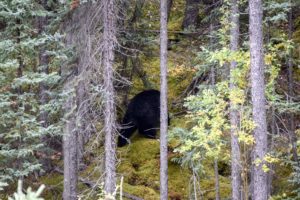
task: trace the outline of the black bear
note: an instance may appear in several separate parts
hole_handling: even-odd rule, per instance
[[[160,92],[156,90],[147,90],[138,94],[131,100],[129,104],[122,123],[122,128],[119,135],[118,140],[118,146],[121,147],[127,144],[129,139],[136,129],[138,129],[139,133],[149,138],[156,138],[156,130],[159,129],[160,123]]]

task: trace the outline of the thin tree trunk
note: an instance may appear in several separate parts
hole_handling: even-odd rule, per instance
[[[182,26],[183,29],[186,29],[190,27],[191,26],[196,26],[197,19],[199,12],[199,5],[201,1],[199,0],[186,0],[185,12],[183,21]]]
[[[216,200],[220,200],[220,188],[219,179],[218,160],[216,157],[214,161],[214,166],[215,182]],[[211,86],[214,87],[216,83],[216,70],[214,65],[212,65],[211,68]],[[210,23],[210,34],[211,32],[210,39],[210,46],[212,47],[214,42],[213,38],[213,34],[212,34],[214,30],[214,20],[211,20]],[[213,48],[212,49],[213,51]]]
[[[268,200],[267,191],[267,173],[263,171],[262,167],[264,163],[264,158],[267,152],[268,143],[267,134],[266,111],[265,87],[264,78],[264,64],[263,41],[262,18],[263,17],[262,2],[261,0],[249,0],[250,14],[250,54],[251,76],[251,92],[253,108],[253,119],[256,126],[254,129],[254,134],[255,142],[252,153],[253,173],[252,179],[253,189],[253,200]]]
[[[238,141],[239,114],[237,109],[233,102],[230,102],[230,113],[231,135],[231,170],[232,200],[241,200],[241,176],[240,149]],[[231,0],[231,15],[230,19],[231,23],[230,38],[230,50],[233,52],[238,51],[239,41],[239,15],[238,0]],[[236,85],[234,83],[233,71],[237,68],[237,64],[234,60],[230,64],[230,89],[231,91],[236,89]]]
[[[67,121],[65,127],[63,138],[63,144],[64,166],[64,182],[63,199],[66,200],[76,200],[77,198],[77,181],[78,177],[77,170],[77,134],[76,130],[75,117],[74,113],[69,113],[69,115],[66,119]],[[70,97],[67,101],[66,105],[65,105],[67,113],[71,111],[73,107],[75,102],[75,98],[74,97]]]
[[[23,76],[23,72],[24,64],[22,57],[22,56],[20,53],[17,57],[17,58],[19,65],[17,71],[17,77],[19,78]],[[20,44],[21,42],[21,31],[19,27],[17,30],[17,43]],[[23,93],[22,88],[21,86],[17,88],[17,92],[20,96]],[[22,23],[20,19],[17,19],[16,22],[17,24],[21,24]]]
[[[167,0],[167,19],[169,22],[170,13],[172,12],[170,12],[173,5],[173,0]]]
[[[167,0],[161,0],[160,3],[160,60],[161,82],[160,108],[160,200],[168,200],[168,154],[167,139],[168,119],[167,96],[167,42],[168,38],[167,33]]]
[[[48,64],[48,56],[44,53],[46,53],[46,51],[45,47],[42,47],[39,54],[39,63],[41,70],[38,72],[47,74],[49,73]],[[47,92],[48,89],[45,83],[41,82],[39,86],[39,93],[40,103],[41,105],[45,105],[48,101],[48,97]],[[39,17],[38,22],[38,26],[39,34],[42,34],[43,30],[44,32],[46,27],[48,23],[48,18],[45,16],[41,17]],[[41,123],[44,128],[48,127],[48,114],[45,110],[40,113],[39,119]],[[45,171],[47,171],[51,169],[51,164],[50,160],[46,157],[47,158],[41,158],[41,162]],[[48,140],[46,135],[43,135],[41,139],[42,143],[47,146],[47,140]],[[45,0],[41,0],[41,4],[45,10],[47,7],[47,1]]]
[[[115,95],[113,83],[114,77],[113,70],[114,54],[114,50],[116,43],[116,18],[115,13],[119,13],[116,10],[115,0],[108,0],[102,1],[103,23],[103,51],[102,56],[103,72],[104,104],[104,113],[105,118],[104,121],[105,143],[105,184],[104,188],[106,193],[111,195],[114,193],[116,186],[116,155],[115,151],[116,147],[115,140],[116,127],[115,104]]]
[[[269,139],[270,143],[269,145],[269,149],[271,152],[274,146],[274,138],[276,131],[276,126],[275,109],[273,105],[271,108],[271,133]],[[270,169],[270,170],[267,177],[267,193],[268,197],[272,195],[272,189],[273,173],[274,166],[271,162],[269,167]]]
[[[276,120],[275,111],[275,107],[276,106],[272,105],[271,110],[271,125],[270,129],[271,134],[269,136],[269,142],[270,140],[269,148],[267,148],[271,151],[273,150],[274,142],[274,138],[276,131]],[[268,197],[272,195],[272,188],[273,174],[273,169],[274,167],[272,163],[271,162],[269,166],[270,170],[268,174],[267,180],[268,186]],[[270,43],[271,33],[270,27],[270,23],[268,21],[267,28],[267,44],[269,44]],[[275,87],[272,93],[275,94]]]
[[[220,200],[220,190],[219,181],[218,166],[218,162],[216,158],[214,161],[214,166],[215,180],[215,184],[216,196],[216,200]]]
[[[294,121],[295,121],[294,113],[290,113],[289,122],[289,131],[288,129],[290,141],[292,145],[292,150],[293,158],[299,168],[300,166],[300,162],[298,157],[297,148],[297,138],[295,132],[295,125]],[[288,94],[289,98],[288,98],[290,102],[293,102],[294,94],[293,70],[293,65],[292,50],[290,50],[288,60]],[[292,40],[293,28],[293,9],[292,6],[288,15],[288,36],[289,40]]]
[[[132,25],[133,27],[133,22],[134,24],[137,20],[142,14],[142,9],[144,5],[145,1],[146,0],[137,0],[136,3],[134,12],[132,17],[130,21],[130,23],[131,21],[130,26]]]
[[[76,98],[74,94],[74,84],[73,80],[76,78],[72,75],[65,83],[64,88],[64,92],[71,93],[68,96],[64,105],[64,111],[65,115],[64,118],[65,122],[63,134],[63,148],[64,170],[64,181],[63,196],[63,200],[77,200],[77,191],[78,170],[78,165],[77,145],[78,147],[76,124]],[[67,35],[66,40],[66,45],[69,46],[73,45],[74,32],[70,31]],[[69,73],[66,67],[63,66],[61,74],[65,75]],[[66,24],[66,26],[72,26],[72,19],[70,24]]]
[[[135,57],[131,58],[132,63],[133,71],[135,71],[135,72],[142,81],[145,89],[149,89],[153,88],[153,86],[149,80],[149,79],[146,72],[144,71],[143,66],[139,58],[139,54],[138,53]]]
[[[49,56],[45,55],[45,48],[42,48],[39,54],[39,64],[42,68],[39,73],[43,73],[48,74],[48,57]],[[41,105],[42,105],[46,104],[48,100],[47,95],[47,88],[45,84],[44,83],[40,83],[40,92],[39,90],[40,97],[40,101]],[[39,34],[42,34],[43,30],[44,32],[45,27],[47,24],[47,17],[40,17],[39,22]],[[48,113],[46,112],[42,112],[39,117],[42,122],[43,127],[47,127],[48,125]],[[46,2],[44,0],[43,2],[43,6],[45,6]]]
[[[76,128],[77,133],[78,149],[78,168],[79,170],[82,169],[84,163],[83,162],[83,158],[85,149],[84,146],[85,144],[88,140],[90,136],[87,134],[86,127],[86,120],[88,119],[83,118],[86,116],[81,117],[82,115],[82,110],[83,104],[86,98],[87,94],[87,85],[86,81],[82,80],[80,80],[76,88],[76,97],[77,117],[77,124],[76,122],[77,128]],[[82,68],[82,66],[78,66],[78,76],[80,76]],[[79,117],[79,121],[78,119]]]

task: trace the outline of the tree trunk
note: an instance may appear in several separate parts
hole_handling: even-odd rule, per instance
[[[75,113],[74,109],[75,105],[75,99],[74,95],[69,95],[64,107],[65,107],[65,118],[66,122],[64,130],[63,141],[63,146],[64,168],[64,181],[63,200],[77,200],[77,181],[78,177],[77,170],[77,137]],[[73,87],[72,82],[65,84],[65,91],[70,91]]]
[[[169,21],[170,13],[172,12],[170,12],[173,5],[173,0],[167,0],[167,21]]]
[[[214,199],[219,200],[220,200],[220,188],[219,181],[218,166],[218,162],[216,158],[214,161],[214,166],[215,180],[215,184],[216,198]]]
[[[64,134],[63,138],[64,168],[64,182],[63,199],[66,200],[76,200],[77,198],[77,175],[78,177],[77,170],[77,134],[75,130],[76,124],[74,123],[76,119],[70,119],[70,122],[68,122],[65,129],[65,133],[70,133],[68,134]]]
[[[134,12],[132,17],[130,21],[130,23],[131,21],[130,26],[133,26],[133,22],[134,24],[138,19],[139,18],[141,17],[142,13],[142,9],[144,5],[145,1],[146,0],[137,0],[136,3]]]
[[[220,188],[219,179],[218,160],[216,157],[214,160],[214,166],[215,182],[216,200],[220,200]],[[211,82],[211,86],[214,87],[216,83],[216,70],[214,65],[211,66],[210,74]],[[210,23],[210,46],[212,47],[214,42],[213,38],[213,34],[212,34],[214,30],[215,26],[214,25],[214,20],[211,20]]]
[[[41,69],[38,73],[43,73],[47,74],[49,73],[48,64],[48,56],[44,53],[46,53],[46,51],[45,47],[42,47],[39,53],[39,65]],[[45,105],[48,101],[48,97],[47,92],[48,89],[45,83],[41,82],[39,86],[39,95],[40,103],[41,105]],[[48,23],[48,19],[47,16],[42,16],[44,17],[39,17],[38,22],[38,26],[39,34],[42,34],[46,27]],[[48,127],[48,114],[45,110],[40,113],[39,119],[41,123],[44,128]],[[47,155],[46,158],[41,158],[41,162],[45,171],[49,171],[51,168],[51,163]],[[43,135],[41,138],[43,144],[47,146],[48,140],[46,135]],[[46,0],[42,0],[41,3],[44,9],[48,8],[47,7],[47,2]],[[49,152],[45,152],[46,154]]]
[[[252,153],[253,173],[252,179],[253,189],[253,200],[268,200],[267,191],[267,173],[263,171],[262,167],[264,163],[264,158],[267,152],[267,147],[268,143],[267,138],[266,107],[265,91],[264,76],[264,65],[263,42],[262,17],[263,17],[262,2],[261,0],[249,0],[250,14],[250,54],[251,76],[251,92],[253,108],[253,119],[256,126],[254,129],[254,134],[255,142]]]
[[[183,29],[187,29],[191,26],[196,26],[197,19],[199,11],[199,5],[201,1],[199,0],[186,0],[185,12],[182,27]]]
[[[102,40],[103,48],[102,57],[103,73],[104,105],[104,114],[105,118],[104,121],[105,143],[105,184],[104,188],[106,193],[111,195],[114,193],[116,186],[116,170],[115,166],[116,162],[116,158],[115,147],[116,149],[115,140],[116,124],[114,90],[113,82],[114,78],[113,71],[114,53],[114,49],[116,44],[116,17],[115,13],[119,13],[116,10],[115,0],[108,0],[102,1],[103,27],[103,36]]]
[[[72,16],[70,16],[69,20],[64,23],[64,28],[67,33],[66,40],[65,42],[68,47],[76,45],[77,48],[76,51],[80,52],[76,63],[72,63],[73,65],[71,76],[68,67],[64,66],[61,69],[62,76],[69,76],[64,85],[64,92],[68,94],[64,107],[65,117],[64,115],[65,123],[64,127],[63,144],[64,170],[64,179],[63,200],[73,200],[77,199],[77,191],[78,169],[79,156],[81,152],[82,154],[80,143],[78,142],[81,135],[78,128],[76,119],[80,110],[78,110],[80,102],[80,97],[78,94],[78,85],[76,85],[78,76],[83,66],[80,61],[83,56],[82,51],[79,51],[83,49],[77,47],[81,44],[77,38],[79,38],[77,34],[79,24],[81,25],[85,22],[82,21],[84,12],[84,7],[80,7],[74,11]],[[81,36],[81,40],[83,39]]]
[[[48,74],[48,57],[49,56],[45,55],[45,48],[42,48],[39,54],[39,64],[42,68],[39,73],[43,73]],[[44,83],[40,83],[40,92],[39,90],[40,97],[40,101],[41,105],[42,105],[46,104],[48,99],[47,96],[47,88],[45,84]],[[45,30],[45,26],[46,26],[48,22],[47,17],[40,17],[39,20],[38,24],[39,34],[43,34],[41,33]],[[42,112],[40,115],[40,119],[42,122],[43,127],[47,127],[48,121],[48,113],[46,112]],[[45,0],[42,1],[42,5],[45,9],[46,8],[47,4]]]
[[[167,32],[167,0],[161,0],[160,3],[160,63],[161,83],[160,108],[160,200],[168,200],[168,154],[167,139],[168,119],[167,96],[167,43],[168,39]]]
[[[17,57],[17,58],[19,65],[17,71],[17,77],[19,78],[23,76],[24,63],[22,57],[22,56],[20,53]],[[20,44],[21,42],[21,31],[19,27],[17,30],[17,43]],[[22,88],[21,86],[17,88],[17,92],[20,96],[23,93]],[[21,24],[22,23],[20,19],[17,19],[16,22],[17,24]]]
[[[84,146],[85,144],[88,140],[90,136],[86,130],[86,124],[87,118],[86,120],[87,115],[82,113],[87,112],[83,109],[85,108],[84,101],[86,100],[87,96],[87,84],[85,80],[80,80],[76,88],[76,97],[77,117],[77,121],[76,125],[77,125],[76,131],[77,131],[78,151],[78,156],[77,154],[78,162],[78,170],[82,169],[83,164],[83,158],[85,149]],[[78,75],[76,76],[80,76],[82,70],[82,66],[78,66]]]
[[[232,200],[241,200],[241,166],[240,149],[238,139],[239,116],[238,111],[235,105],[230,101],[230,113],[231,135],[231,170]],[[231,23],[230,36],[230,50],[233,52],[238,51],[239,43],[239,15],[238,0],[231,0],[231,14],[230,19]],[[233,71],[237,68],[237,64],[234,60],[230,64],[230,89],[231,91],[236,89],[236,85],[234,83]]]
[[[270,143],[268,148],[271,152],[273,150],[274,146],[274,137],[276,133],[276,122],[275,109],[273,105],[271,108],[271,133],[269,139]],[[269,166],[270,170],[267,177],[267,193],[268,197],[272,195],[272,186],[274,171],[274,164],[270,163]]]
[[[135,57],[131,58],[133,71],[135,71],[135,72],[142,81],[143,83],[144,88],[147,89],[152,89],[153,87],[152,83],[149,80],[148,76],[146,72],[143,68],[143,64],[142,66],[139,56],[139,54],[138,53]]]
[[[289,131],[288,129],[290,141],[292,145],[292,152],[293,158],[299,168],[300,168],[300,162],[298,157],[297,148],[297,138],[295,132],[295,125],[294,121],[295,121],[294,113],[290,113],[289,122]],[[293,102],[294,94],[293,70],[293,65],[292,50],[290,50],[288,60],[288,98],[290,102]],[[291,7],[288,16],[288,39],[291,40],[292,40],[293,28],[293,7]]]

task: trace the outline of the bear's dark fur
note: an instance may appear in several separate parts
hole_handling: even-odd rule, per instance
[[[128,142],[128,140],[132,135],[137,128],[139,133],[149,138],[156,138],[156,130],[159,129],[160,123],[160,92],[156,90],[147,90],[138,94],[131,100],[129,104],[122,123],[122,128],[119,135],[118,140],[118,146],[120,147],[126,145]]]

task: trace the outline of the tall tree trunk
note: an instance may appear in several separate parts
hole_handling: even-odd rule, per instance
[[[19,78],[23,76],[24,63],[22,57],[22,56],[20,53],[17,57],[17,58],[19,65],[17,71],[17,77]],[[19,27],[17,30],[17,43],[20,44],[21,42],[21,31]],[[21,86],[17,88],[17,92],[20,96],[23,92],[22,93],[22,88]],[[20,19],[17,19],[16,22],[17,24],[21,24],[22,23]]]
[[[45,53],[45,47],[41,49],[39,55],[39,64],[41,68],[40,73],[43,73],[48,74],[48,57]],[[47,103],[48,98],[47,97],[47,88],[45,84],[44,83],[40,83],[40,92],[39,90],[40,96],[40,102],[42,105]],[[42,34],[46,27],[48,23],[48,21],[47,17],[39,17],[38,24],[39,35],[40,34]],[[43,127],[47,127],[48,122],[48,117],[47,112],[42,112],[40,115],[40,119],[42,122]],[[42,0],[41,2],[42,6],[46,9],[47,5],[47,1],[46,0]]]
[[[130,21],[130,23],[131,21],[130,26],[133,26],[133,22],[134,23],[140,18],[142,14],[142,10],[145,2],[145,0],[137,0],[136,3],[134,12],[132,17]]]
[[[238,141],[239,114],[237,109],[231,100],[230,105],[230,113],[231,135],[231,176],[232,182],[231,180],[232,190],[232,200],[241,200],[241,166],[240,149]],[[239,15],[238,0],[231,0],[231,14],[230,19],[231,23],[230,38],[230,50],[233,52],[238,51],[239,45]],[[233,71],[237,68],[237,64],[234,60],[230,64],[230,89],[231,91],[236,89],[236,85],[234,83]]]
[[[61,72],[62,76],[69,76],[64,85],[64,92],[69,93],[65,102],[64,107],[65,117],[64,115],[65,123],[64,127],[63,144],[64,170],[64,179],[63,200],[73,200],[77,199],[77,191],[78,169],[78,165],[79,157],[81,152],[81,148],[79,140],[81,134],[78,128],[76,120],[79,110],[80,97],[78,93],[78,86],[76,85],[78,76],[83,66],[81,62],[82,53],[78,47],[81,43],[78,41],[78,37],[77,33],[79,24],[81,25],[84,23],[83,18],[84,11],[85,7],[80,7],[74,11],[67,22],[64,23],[64,27],[67,34],[66,40],[65,42],[68,47],[76,45],[77,49],[76,49],[79,53],[80,51],[77,61],[80,61],[76,63],[72,63],[74,67],[72,68],[73,72],[70,76],[70,72],[66,66],[62,67]],[[81,40],[83,39],[81,36]]]
[[[46,47],[42,47],[39,53],[39,64],[41,69],[40,69],[39,73],[43,73],[47,74],[49,73],[48,64],[48,57],[46,54]],[[40,103],[41,105],[45,105],[48,101],[48,97],[47,92],[48,89],[45,83],[41,82],[39,86],[39,95]],[[46,25],[47,27],[48,21],[48,17],[46,16],[42,16],[44,17],[39,17],[38,22],[38,26],[39,34],[42,34],[45,30]],[[48,114],[45,110],[40,113],[39,120],[41,121],[42,125],[44,128],[48,127]],[[46,157],[47,158],[43,158],[42,157],[41,162],[45,171],[47,171],[51,169],[51,161]],[[41,0],[41,4],[45,10],[47,7],[47,1],[45,0]],[[47,137],[45,134],[41,139],[43,143],[43,144],[47,145]]]
[[[220,192],[219,175],[218,164],[218,160],[216,157],[214,160],[214,166],[215,182],[216,200],[220,200]],[[214,65],[213,66],[212,64],[210,73],[211,82],[211,86],[214,87],[216,83],[216,69]],[[214,42],[213,38],[213,34],[212,34],[214,30],[215,26],[214,26],[215,21],[212,19],[211,18],[210,25],[210,42],[210,46],[213,47]],[[213,50],[213,49],[214,48],[210,49]]]
[[[199,0],[186,0],[185,12],[183,21],[182,26],[183,29],[188,29],[190,25],[191,26],[196,26],[197,19],[199,12],[199,5],[201,1]]]
[[[116,167],[115,169],[116,160],[115,155],[116,157],[115,148],[116,148],[115,141],[116,124],[115,107],[115,95],[113,83],[114,77],[113,70],[114,54],[114,50],[116,43],[116,18],[115,14],[118,13],[116,10],[115,0],[106,0],[101,2],[102,3],[103,25],[103,49],[102,58],[103,72],[104,104],[104,113],[105,118],[104,120],[105,142],[105,192],[112,195],[115,190],[116,186]]]
[[[294,121],[295,121],[294,113],[290,113],[289,122],[289,131],[288,129],[290,141],[292,145],[292,152],[294,161],[295,161],[299,168],[300,168],[300,162],[298,157],[297,148],[297,138],[295,132],[295,125]],[[294,91],[293,72],[293,65],[292,50],[290,50],[288,60],[288,94],[289,98],[288,98],[290,102],[293,102],[294,95]],[[288,15],[288,36],[289,40],[292,40],[293,28],[293,8],[291,5],[290,11]],[[291,3],[292,5],[292,0]]]
[[[268,146],[269,151],[273,151],[274,143],[274,137],[276,133],[276,118],[275,107],[273,104],[270,109],[271,109],[271,117],[270,132],[269,139],[268,139],[270,143],[269,144],[269,148]],[[272,163],[270,163],[269,166],[270,170],[268,174],[267,180],[268,190],[267,195],[270,196],[272,195],[272,184],[274,171],[273,169],[274,167]],[[268,22],[267,26],[266,41],[268,45],[270,42],[271,37],[270,22]],[[275,87],[273,91],[272,90],[273,96],[275,93]]]
[[[64,181],[63,200],[77,200],[77,181],[78,177],[77,170],[77,137],[75,113],[73,109],[75,106],[75,98],[73,95],[69,95],[64,107],[65,107],[65,114],[66,112],[65,118],[66,122],[64,130],[63,141],[63,146],[64,168]],[[64,89],[68,91],[72,90],[73,86],[69,83],[67,83]]]
[[[160,63],[161,83],[160,108],[160,200],[168,200],[168,154],[167,139],[168,119],[167,96],[167,43],[168,39],[167,32],[167,0],[161,0],[160,3]]]
[[[64,181],[63,196],[63,200],[77,200],[77,191],[78,169],[78,139],[76,125],[76,106],[75,85],[74,80],[75,78],[73,74],[65,81],[63,91],[69,94],[64,105],[64,112],[65,114],[64,118],[65,122],[63,133],[63,147],[64,169]],[[68,31],[66,39],[66,46],[70,46],[74,45],[74,41],[75,35],[73,31]],[[61,72],[63,76],[65,76],[70,73],[67,69],[67,67],[63,67]],[[71,27],[73,24],[72,18],[66,27]],[[74,16],[76,17],[78,13],[74,13]]]
[[[273,105],[271,108],[271,133],[269,139],[269,145],[268,149],[271,151],[273,150],[274,146],[274,138],[276,131],[276,122],[275,109]],[[270,170],[268,174],[267,175],[267,193],[268,197],[272,195],[272,186],[274,171],[274,164],[270,163],[269,166]]]
[[[215,184],[216,198],[214,199],[219,200],[220,200],[220,189],[219,178],[218,165],[218,161],[216,158],[214,161],[214,166],[215,180]]]
[[[90,115],[89,109],[91,109],[89,89],[89,82],[90,77],[87,75],[91,69],[87,67],[90,60],[92,60],[89,54],[90,53],[87,49],[92,33],[88,31],[87,24],[93,12],[93,2],[89,2],[82,5],[75,11],[73,16],[72,23],[79,23],[79,30],[77,29],[78,32],[74,42],[78,53],[78,63],[76,71],[76,76],[77,82],[75,90],[76,98],[76,121],[78,152],[77,158],[78,160],[78,170],[82,169],[84,165],[83,160],[84,153],[85,149],[84,146],[90,138],[93,132],[93,131],[87,128],[92,123],[88,122]]]
[[[82,169],[84,163],[83,162],[83,158],[85,149],[84,146],[85,144],[88,140],[90,136],[86,130],[86,124],[87,119],[85,117],[87,116],[82,114],[84,111],[82,108],[87,96],[87,81],[85,80],[80,80],[76,88],[76,100],[77,116],[76,131],[77,131],[78,151],[77,160],[78,158],[78,170]],[[78,65],[78,74],[77,76],[81,76],[82,66]],[[80,121],[78,119],[79,117]]]
[[[251,82],[251,92],[253,108],[253,119],[256,126],[254,129],[254,133],[255,143],[253,149],[252,155],[253,173],[252,179],[253,189],[253,200],[268,200],[267,191],[267,173],[263,171],[262,167],[264,163],[264,158],[267,152],[267,148],[268,144],[267,137],[266,109],[265,89],[264,76],[264,64],[263,41],[262,18],[263,17],[262,2],[261,0],[249,0],[250,14],[250,48]]]

